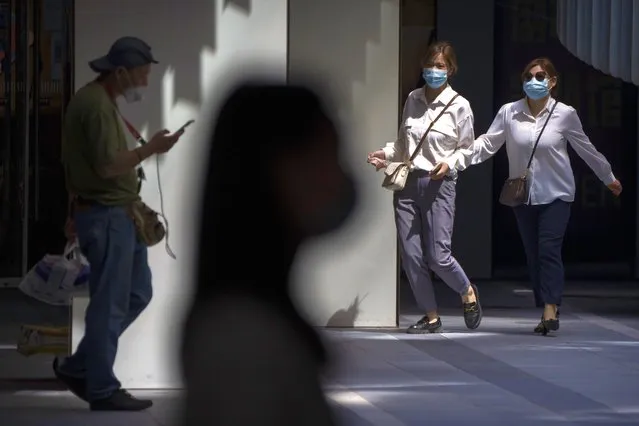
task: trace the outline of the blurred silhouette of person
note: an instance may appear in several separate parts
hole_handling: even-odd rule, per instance
[[[236,88],[221,108],[213,134],[203,200],[195,301],[187,318],[182,355],[186,394],[182,425],[213,424],[217,426],[290,425],[319,426],[335,424],[318,378],[327,362],[326,351],[318,335],[296,310],[289,292],[289,274],[298,247],[307,239],[334,231],[342,225],[356,205],[356,189],[350,176],[340,163],[338,131],[326,112],[318,96],[307,88],[272,84],[249,83]]]

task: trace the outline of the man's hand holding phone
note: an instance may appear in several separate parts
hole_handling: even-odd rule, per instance
[[[157,154],[163,154],[170,151],[184,133],[185,129],[192,124],[193,124],[194,120],[190,120],[174,133],[171,134],[168,130],[165,129],[158,132],[152,137],[148,144],[150,145],[153,152]]]

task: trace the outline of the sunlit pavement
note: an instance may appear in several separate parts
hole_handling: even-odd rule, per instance
[[[340,366],[326,379],[328,395],[341,417],[350,425],[472,425],[476,426],[593,425],[639,424],[639,291],[622,292],[606,299],[595,291],[578,291],[569,287],[562,311],[560,331],[551,336],[535,335],[532,330],[539,321],[540,312],[526,307],[532,305],[531,293],[516,286],[503,287],[483,286],[481,293],[485,303],[490,305],[480,329],[473,331],[465,329],[460,309],[447,308],[441,312],[445,330],[441,335],[406,335],[403,329],[417,320],[420,315],[403,315],[400,320],[402,329],[384,331],[331,330],[325,333],[332,344]],[[437,297],[445,299],[446,306],[455,306],[456,299],[449,290],[439,287]],[[417,314],[415,308],[405,309]]]
[[[490,426],[567,425],[639,425],[639,316],[628,313],[633,304],[639,310],[639,300],[634,294],[610,301],[592,310],[596,298],[570,299],[562,309],[561,329],[555,336],[543,337],[531,333],[539,318],[539,312],[528,308],[529,296],[525,291],[512,291],[507,298],[502,287],[494,293],[484,287],[482,294],[487,306],[485,320],[477,331],[465,330],[460,311],[444,288],[442,305],[450,306],[442,311],[445,331],[442,335],[407,335],[400,329],[378,330],[326,330],[323,334],[336,360],[335,368],[326,379],[327,396],[344,425],[362,426],[483,425]],[[85,405],[53,384],[32,390],[27,382],[21,391],[0,388],[0,425],[16,426],[49,425],[79,426],[94,425],[171,425],[179,403],[179,392],[140,392],[136,394],[155,398],[155,406],[146,413],[90,413]],[[0,350],[0,362],[4,369],[11,365],[24,365],[25,361],[16,354]],[[50,359],[30,359],[28,365],[37,378],[49,369]],[[402,329],[419,318],[415,309],[403,309],[409,314],[401,317]]]

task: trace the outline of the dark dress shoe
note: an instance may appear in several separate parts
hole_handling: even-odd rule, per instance
[[[544,325],[544,321],[543,314],[542,314],[540,323],[535,327],[534,332],[536,333],[540,333],[546,335],[548,331],[547,329]],[[556,315],[557,319],[557,330],[559,327],[559,323],[558,321],[560,316],[560,312],[558,308]]]
[[[434,323],[429,323],[430,319],[426,316],[425,316],[410,327],[408,327],[407,332],[409,334],[418,334],[437,333],[441,332],[442,328],[442,323],[440,317]]]
[[[119,389],[106,398],[93,401],[89,404],[92,411],[141,411],[149,408],[154,404],[149,400],[138,399],[133,396],[124,389]]]
[[[477,287],[471,283],[471,285],[475,294],[476,301],[471,303],[463,303],[463,314],[465,323],[468,329],[474,329],[478,328],[481,323],[483,317],[483,313],[480,301]]]

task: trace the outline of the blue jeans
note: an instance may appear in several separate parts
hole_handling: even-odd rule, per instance
[[[564,268],[562,258],[562,250],[564,237],[570,216],[571,203],[560,200],[556,200],[551,203],[540,205],[526,205],[515,207],[514,211],[526,255],[536,306],[541,308],[546,304],[560,305],[564,288]]]
[[[77,210],[74,217],[76,231],[82,252],[90,263],[89,294],[90,298],[85,317],[85,334],[76,352],[60,366],[61,372],[70,376],[86,379],[88,400],[93,401],[106,398],[122,386],[114,374],[113,367],[117,351],[119,337],[148,305],[152,297],[152,278],[147,256],[147,248],[137,240],[134,223],[123,207],[109,207],[96,205]]]

